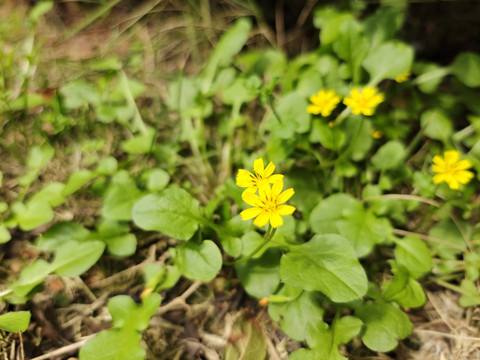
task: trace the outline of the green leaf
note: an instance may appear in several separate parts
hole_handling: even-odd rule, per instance
[[[150,152],[154,143],[155,137],[158,133],[152,128],[146,128],[146,134],[137,135],[129,139],[122,142],[121,145],[122,150],[130,154],[146,154]]]
[[[29,325],[31,314],[29,311],[17,311],[15,312],[8,312],[4,314],[0,315],[0,329],[13,333],[24,332],[26,331]]]
[[[0,244],[8,242],[11,238],[11,234],[10,233],[6,227],[5,225],[0,223]]]
[[[235,341],[228,341],[226,346],[225,346],[223,358],[225,360],[248,360],[255,359],[261,360],[265,359],[267,352],[267,345],[261,324],[254,318],[248,318],[242,313],[236,317],[232,327],[232,331],[230,337],[232,339],[238,339]]]
[[[465,52],[458,55],[450,66],[452,73],[465,85],[469,87],[476,87],[480,86],[480,55],[475,53],[469,52]]]
[[[25,205],[20,203],[13,204],[11,208],[13,213],[15,214],[15,219],[18,223],[21,230],[26,231],[32,230],[51,221],[54,217],[54,213],[51,207],[48,202],[41,200],[37,200],[35,201],[28,201]]]
[[[56,252],[55,258],[51,265],[54,272],[62,276],[74,277],[82,274],[95,264],[102,254],[105,248],[105,244],[103,242],[99,241],[77,242],[72,240],[59,247]]]
[[[446,259],[455,259],[457,254],[461,253],[463,251],[460,249],[466,249],[466,244],[461,233],[453,221],[449,219],[438,222],[437,224],[430,228],[429,233],[430,237],[442,240],[442,244],[438,243],[431,243],[430,245],[432,249],[436,250],[441,258]],[[449,246],[450,243],[453,246]]]
[[[397,303],[401,306],[408,308],[413,308],[422,306],[425,303],[426,297],[422,287],[418,282],[409,275],[408,271],[404,266],[396,264],[393,260],[388,260],[392,267],[392,272],[394,276],[392,280],[385,281],[382,285],[382,295],[385,300],[398,302]]]
[[[427,94],[431,94],[435,92],[445,76],[449,74],[450,70],[449,68],[441,67],[434,63],[428,63],[416,62],[413,66],[413,71],[417,76],[414,80],[414,82],[418,87],[421,91]]]
[[[251,27],[251,22],[246,18],[240,18],[234,25],[227,30],[213,49],[207,62],[204,72],[204,80],[201,87],[204,94],[208,92],[215,76],[218,67],[225,67],[231,64],[233,58],[243,47],[248,38]]]
[[[96,177],[95,173],[87,169],[82,169],[70,175],[64,188],[62,192],[62,196],[66,197],[74,193],[83,187],[87,183],[91,180]]]
[[[99,106],[101,97],[96,88],[84,80],[74,80],[61,87],[60,92],[64,99],[64,106],[69,109],[74,109],[82,107],[86,107],[91,104],[95,106]]]
[[[282,281],[291,286],[311,291],[321,291],[335,302],[348,302],[362,297],[367,292],[367,278],[364,270],[358,261],[355,253],[349,241],[344,237],[332,234],[316,235],[308,242],[299,246],[292,248],[291,252],[282,256],[280,266],[280,276]]]
[[[363,321],[366,326],[362,339],[365,345],[372,350],[376,351],[387,352],[393,350],[397,345],[397,340],[407,337],[412,331],[412,325],[407,315],[395,306],[379,302],[375,303],[369,302],[362,305],[355,310],[355,315]]]
[[[392,230],[391,226],[387,219],[383,218],[377,218],[371,210],[365,210],[360,201],[347,194],[339,193],[341,194],[335,194],[321,201],[312,211],[310,218],[310,223],[314,232],[322,234],[327,234],[331,233],[341,235],[347,238],[353,246],[358,257],[362,257],[370,253],[376,243],[382,243],[386,241]]]
[[[41,259],[39,259],[24,268],[20,274],[19,279],[14,282],[11,286],[13,290],[15,296],[21,297],[25,296],[35,287],[39,284],[43,282],[47,275],[49,275],[53,270],[51,264]]]
[[[332,127],[320,119],[314,119],[312,123],[312,129],[309,135],[309,141],[312,143],[319,143],[327,149],[332,150],[338,150],[345,144],[346,140],[345,134],[339,127],[335,126]]]
[[[141,343],[142,338],[141,334],[127,330],[121,329],[111,329],[109,330],[102,331],[93,338],[88,340],[80,350],[79,355],[79,360],[122,360],[126,359],[133,360],[144,360],[146,356],[146,351],[142,348]]]
[[[67,242],[73,240],[82,241],[89,235],[89,231],[81,225],[77,223],[69,222],[60,222],[50,227],[47,231],[40,235],[36,242],[36,246],[40,249],[49,251],[53,251],[57,249]]]
[[[353,15],[349,12],[340,12],[332,7],[323,7],[314,12],[314,24],[316,28],[320,29],[320,38],[321,46],[324,46],[334,42],[340,35],[340,31],[341,27],[344,22],[353,18]]]
[[[319,300],[319,295],[312,292],[302,292],[302,294],[291,301],[278,303],[269,302],[268,308],[268,312],[271,318],[279,323],[283,331],[294,340],[301,341],[305,340],[306,325],[310,322],[315,322],[322,321],[324,311]],[[288,287],[283,287],[279,294],[281,294],[288,290]]]
[[[459,301],[459,304],[464,307],[468,307],[473,306],[480,305],[480,294],[478,289],[475,283],[468,279],[463,279],[461,283],[460,287],[462,294]]]
[[[311,211],[321,199],[321,193],[319,183],[312,171],[304,168],[294,168],[289,171],[288,175],[285,179],[285,188],[294,188],[296,195],[289,200],[289,203],[294,206],[303,213],[304,218],[308,218]],[[277,231],[282,229],[280,227]]]
[[[176,247],[177,252],[176,263],[179,269],[185,277],[195,280],[208,281],[212,280],[217,275],[221,268],[222,264],[222,256],[220,251],[213,241],[209,240],[204,240],[203,242],[199,243],[192,241],[186,242]]]
[[[158,293],[153,293],[144,298],[141,304],[137,304],[130,296],[124,295],[118,295],[110,299],[108,303],[108,310],[112,316],[112,320],[114,327],[138,331],[144,331],[148,326],[151,317],[159,306],[162,298]]]
[[[58,182],[51,182],[43,187],[43,188],[29,198],[28,202],[46,202],[53,207],[55,207],[61,204],[66,200],[62,193],[65,187],[65,184]]]
[[[129,181],[125,183],[114,183],[110,185],[104,196],[104,203],[102,209],[102,216],[108,219],[115,220],[128,221],[132,219],[132,209],[137,200],[142,196],[142,192],[137,188],[133,181]]]
[[[365,118],[359,121],[358,116],[349,116],[346,120],[342,125],[344,132],[348,136],[348,140],[344,142],[347,142],[350,154],[350,158],[355,161],[359,161],[364,159],[369,152],[373,144],[373,138],[371,135],[372,128],[371,121]]]
[[[308,103],[303,95],[297,92],[292,92],[278,99],[275,105],[275,115],[273,112],[268,119],[267,125],[267,129],[269,129],[274,137],[284,139],[289,139],[296,133],[306,133],[310,128],[310,116],[306,111]],[[277,114],[280,118],[280,121],[276,116]]]
[[[316,356],[316,359],[333,360],[346,360],[346,358],[341,355],[338,349],[338,345],[348,343],[351,339],[359,333],[363,324],[359,319],[352,316],[347,316],[337,319],[335,319],[330,329],[327,324],[322,322],[311,323],[307,324],[306,339],[308,344],[313,350]]]
[[[345,60],[354,83],[358,83],[360,81],[361,73],[361,64],[368,52],[369,45],[368,41],[363,34],[363,27],[359,22],[353,19],[347,19],[342,24],[340,28],[340,35],[333,45],[333,49],[342,60]]]
[[[480,254],[473,252],[469,252],[463,255],[466,262],[466,270],[465,272],[467,276],[467,279],[474,281],[478,279],[480,275]]]
[[[433,139],[440,140],[445,144],[449,144],[453,133],[453,126],[452,122],[442,110],[436,109],[431,109],[422,113],[420,120],[421,124],[425,135]]]
[[[121,257],[125,257],[133,255],[135,253],[137,245],[137,237],[133,234],[123,234],[119,235],[105,237],[100,238],[106,245],[109,253],[115,256]]]
[[[410,70],[413,61],[414,53],[411,47],[403,43],[390,41],[392,42],[387,42],[376,48],[372,49],[363,62],[364,67],[370,75],[372,85],[375,85],[383,79],[395,79],[395,77]]]
[[[30,149],[28,155],[26,164],[30,169],[34,169],[39,170],[46,166],[50,162],[54,155],[54,149],[48,145],[42,146],[35,146]]]
[[[247,293],[252,296],[260,299],[274,294],[280,283],[279,266],[280,262],[281,252],[279,249],[272,248],[267,251],[259,258],[250,260],[244,263],[239,264],[235,266],[236,273]]]
[[[233,257],[239,257],[242,253],[246,253],[244,245],[242,249],[242,243],[244,236],[249,236],[251,225],[247,222],[242,220],[240,215],[237,215],[226,222],[222,227],[217,230],[217,234],[219,238],[222,247],[224,251],[228,254]],[[252,232],[257,235],[260,236],[257,232]]]
[[[142,178],[145,182],[147,188],[149,192],[156,192],[164,189],[168,184],[170,180],[170,175],[165,170],[161,169],[150,169],[142,174]]]
[[[33,24],[36,24],[43,15],[50,11],[53,7],[53,1],[41,1],[37,3],[36,3],[34,7],[29,11],[28,18]]]
[[[117,171],[118,165],[118,161],[113,156],[109,156],[102,159],[101,159],[96,168],[95,171],[97,174],[106,175],[112,175]]]
[[[396,242],[396,246],[394,252],[397,263],[404,266],[415,280],[427,273],[432,269],[433,263],[432,256],[430,250],[424,241],[416,237],[408,236]]]
[[[181,240],[187,240],[192,237],[202,219],[199,208],[199,203],[184,190],[179,188],[170,188],[162,191],[156,194],[147,195],[136,202],[133,208],[133,219],[136,225],[145,230],[155,230]]]
[[[395,34],[401,27],[403,23],[405,15],[406,4],[398,2],[389,6],[382,6],[374,13],[371,16],[364,20],[364,33],[369,39],[371,48],[375,48],[377,47],[386,41],[393,39]]]
[[[30,170],[18,179],[18,184],[25,187],[29,185],[37,178],[39,171],[43,168],[50,162],[54,155],[54,149],[48,145],[42,146],[35,146],[30,149],[27,157],[26,164]]]
[[[392,140],[381,146],[371,160],[373,165],[376,169],[383,170],[394,169],[402,165],[405,157],[406,153],[405,147],[402,142],[396,140]]]

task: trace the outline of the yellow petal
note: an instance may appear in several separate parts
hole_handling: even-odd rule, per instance
[[[261,214],[257,216],[257,217],[254,221],[254,225],[261,227],[268,223],[270,217],[269,213],[265,212],[262,212]]]
[[[282,191],[283,187],[283,179],[274,183],[273,183],[271,191],[272,197],[278,197]]]
[[[446,151],[444,154],[445,163],[448,165],[452,165],[456,163],[458,160],[460,156],[460,154],[458,151],[454,150],[449,150],[451,151]]]
[[[261,205],[261,199],[257,195],[250,191],[244,191],[242,194],[242,200],[246,202],[249,205],[254,206],[258,206],[260,203]]]
[[[249,187],[255,184],[256,179],[254,175],[247,171],[242,169],[240,169],[237,174],[236,181],[237,186],[244,187]]]
[[[451,178],[446,180],[447,184],[449,185],[450,189],[454,190],[458,190],[459,188],[459,183],[455,178],[451,177]]]
[[[266,178],[273,174],[273,173],[275,169],[275,164],[274,166],[273,162],[270,162],[265,169],[263,173],[263,177]]]
[[[465,170],[472,167],[473,166],[471,162],[468,160],[462,160],[458,162],[455,167],[456,170]]]
[[[443,174],[438,174],[433,177],[433,181],[435,184],[439,184],[445,181],[445,175]]]
[[[264,167],[264,163],[262,158],[259,158],[254,161],[254,170],[258,177],[263,177]]]
[[[240,213],[242,220],[249,220],[259,215],[262,211],[263,210],[257,207],[253,207],[243,211]]]
[[[297,209],[293,206],[289,205],[279,205],[281,206],[277,206],[276,211],[279,215],[291,215]]]
[[[283,220],[279,214],[273,213],[270,217],[270,223],[273,228],[276,228],[283,225]]]
[[[433,163],[443,168],[445,167],[445,162],[443,158],[441,156],[437,155],[433,157]]]
[[[350,91],[350,93],[351,97],[355,100],[357,100],[361,98],[361,96],[360,92],[358,88],[355,88]]]
[[[314,115],[317,115],[321,113],[321,107],[318,107],[320,106],[310,104],[310,105],[307,106],[307,112]]]
[[[284,175],[280,174],[274,174],[276,175],[271,175],[268,179],[269,183],[273,184],[274,183],[278,181],[283,181]]]
[[[436,164],[432,165],[432,170],[437,173],[440,173],[444,171],[444,167],[442,167],[438,165],[434,165]]]
[[[463,184],[467,184],[473,177],[474,176],[472,172],[468,171],[460,171],[455,174],[455,178],[459,183]]]
[[[289,188],[281,193],[282,194],[279,194],[276,200],[276,204],[278,205],[283,203],[289,200],[294,194],[295,193],[293,188]]]

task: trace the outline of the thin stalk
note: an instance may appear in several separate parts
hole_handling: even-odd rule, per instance
[[[244,257],[235,261],[231,262],[225,262],[226,265],[237,265],[248,261],[249,260],[261,250],[273,237],[276,231],[276,228],[272,228],[270,224],[269,225],[268,229],[261,244],[258,245],[251,253]]]

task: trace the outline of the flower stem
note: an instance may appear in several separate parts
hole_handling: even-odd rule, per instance
[[[249,260],[263,248],[273,237],[276,231],[276,228],[272,228],[270,224],[269,225],[268,229],[261,244],[258,245],[251,253],[244,257],[232,262],[225,262],[226,265],[237,265],[248,261]]]

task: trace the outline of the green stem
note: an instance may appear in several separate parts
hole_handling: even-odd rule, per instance
[[[261,244],[258,245],[251,253],[244,257],[235,261],[231,262],[225,262],[226,265],[237,265],[248,261],[249,260],[263,248],[273,237],[276,231],[276,228],[272,228],[270,224],[269,225],[268,229]]]
[[[11,289],[7,289],[1,292],[0,293],[0,298],[1,298],[8,295],[12,293],[14,291]]]

